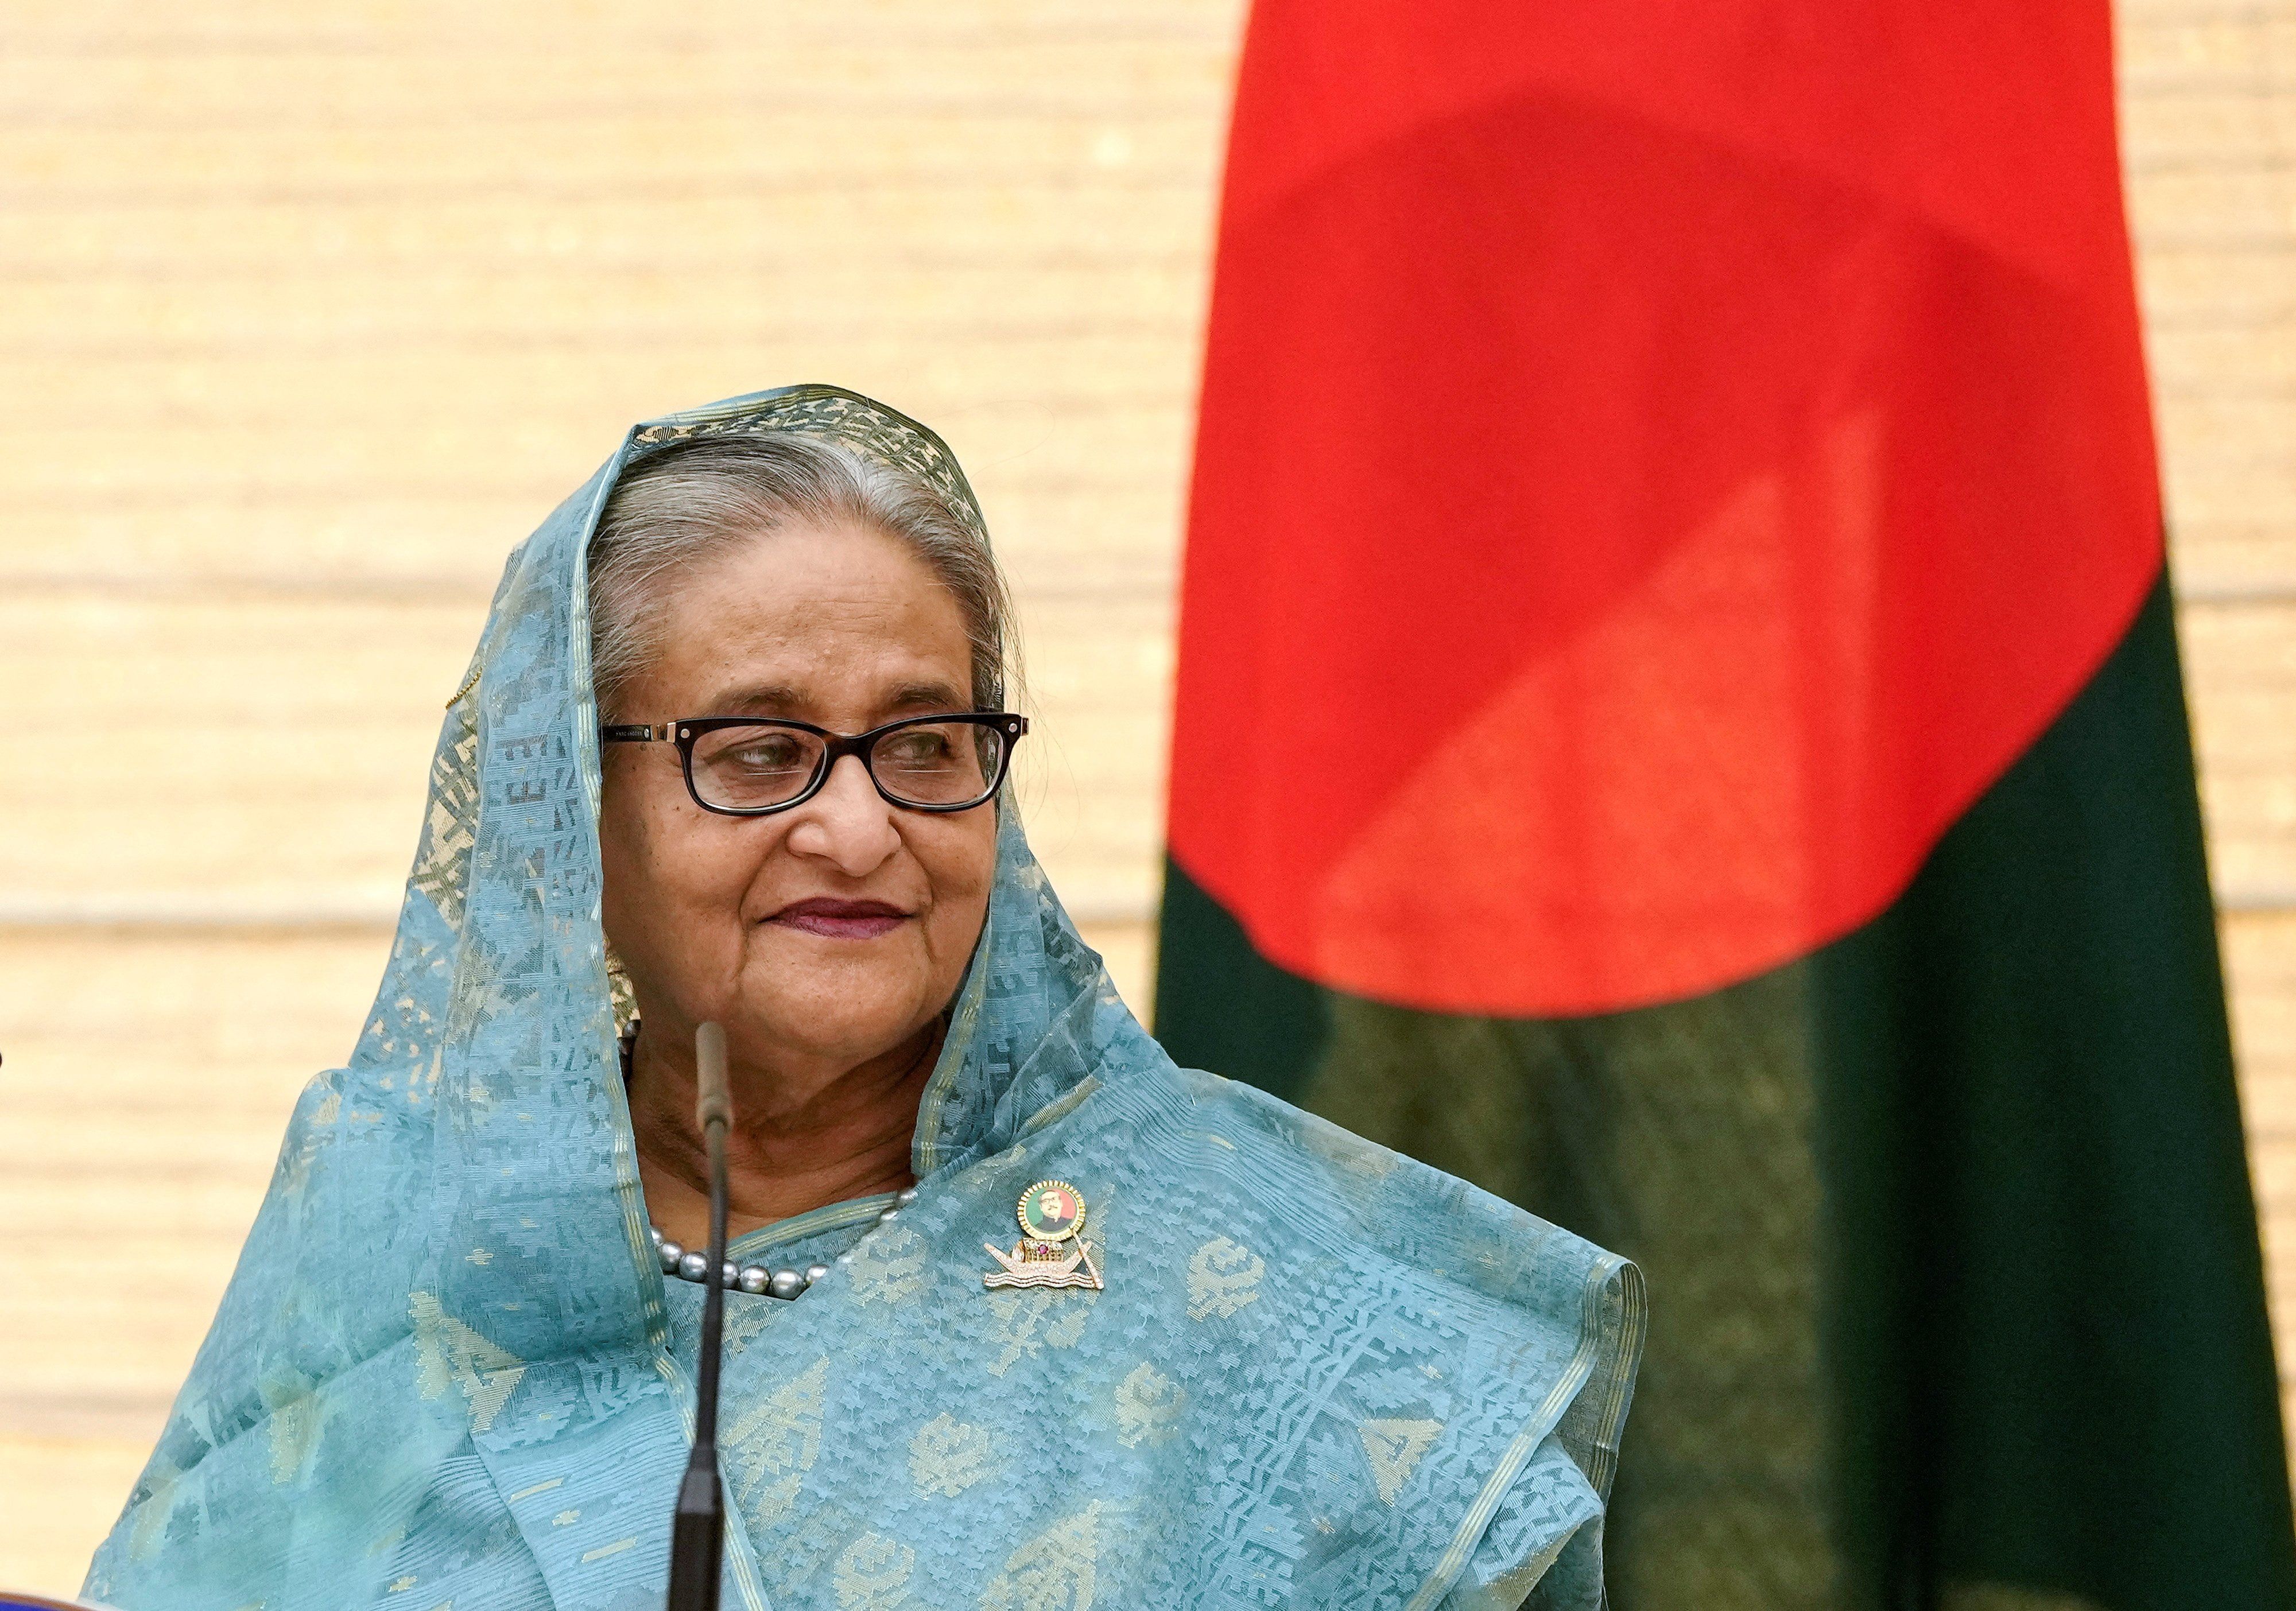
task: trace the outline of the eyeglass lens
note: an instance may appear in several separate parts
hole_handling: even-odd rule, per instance
[[[882,792],[902,803],[928,806],[962,806],[985,799],[1000,775],[1005,737],[997,728],[970,723],[922,724],[895,730],[878,740],[868,756],[873,775]],[[823,765],[827,744],[819,735],[798,730],[761,725],[715,729],[697,735],[693,743],[691,773],[694,789],[706,805],[736,812],[784,805],[805,792]]]

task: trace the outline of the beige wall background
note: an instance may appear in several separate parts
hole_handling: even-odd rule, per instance
[[[1035,842],[1134,1001],[1146,1001],[1176,560],[1220,147],[1243,0],[849,0],[836,7],[225,1],[186,8],[87,0],[0,12],[0,690],[12,740],[0,798],[0,1582],[69,1593],[127,1493],[231,1268],[295,1090],[347,1053],[380,971],[441,705],[456,685],[504,555],[638,418],[769,383],[832,379],[888,398],[942,428],[973,473],[1020,593],[1038,724],[1026,793]],[[2284,1353],[2296,1363],[2296,4],[2128,0],[2120,17],[2128,168],[2206,797]]]

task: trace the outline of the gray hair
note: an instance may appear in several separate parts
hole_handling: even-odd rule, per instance
[[[924,480],[822,436],[775,433],[705,438],[668,448],[629,470],[611,493],[589,545],[588,580],[594,685],[601,720],[618,720],[619,696],[661,649],[663,593],[682,571],[794,522],[865,525],[907,544],[954,597],[967,628],[975,706],[997,709],[1018,678],[1008,587],[975,519]]]

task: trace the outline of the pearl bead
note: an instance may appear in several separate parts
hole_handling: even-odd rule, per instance
[[[899,1216],[899,1209],[897,1205],[884,1209],[878,1217],[880,1224],[893,1223]]]
[[[703,1280],[709,1266],[705,1254],[690,1252],[684,1254],[678,1263],[678,1273],[685,1280],[698,1282]]]
[[[765,1293],[769,1279],[767,1271],[758,1266],[749,1266],[740,1272],[739,1286],[743,1292],[754,1295]]]
[[[795,1270],[781,1269],[774,1272],[770,1279],[769,1290],[772,1296],[779,1299],[793,1300],[805,1290],[803,1279]]]
[[[738,1287],[741,1277],[741,1268],[734,1262],[728,1259],[722,1266],[721,1285],[729,1289]]]
[[[824,1263],[814,1263],[804,1272],[804,1280],[808,1288],[824,1279],[831,1273],[830,1266]]]
[[[918,1189],[914,1186],[901,1190],[897,1195],[896,1201],[898,1206],[905,1206],[914,1203],[918,1196]]]
[[[838,1266],[849,1268],[855,1263],[851,1252],[848,1251],[837,1255],[834,1262]]]
[[[659,1245],[658,1253],[663,1270],[667,1272],[677,1271],[684,1250],[679,1245],[672,1241],[664,1240]]]
[[[649,1224],[649,1231],[650,1236],[653,1245],[658,1247],[661,1245],[664,1239],[662,1233],[655,1227]]]

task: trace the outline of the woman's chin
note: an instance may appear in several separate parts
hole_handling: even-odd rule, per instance
[[[909,1021],[826,1022],[801,1014],[784,1017],[779,1014],[752,1021],[756,1044],[784,1058],[792,1056],[824,1064],[857,1067],[895,1050],[915,1034],[917,1026]]]
[[[839,965],[821,968],[784,967],[775,969],[771,988],[749,996],[743,1016],[756,1039],[809,1056],[842,1059],[856,1065],[890,1051],[909,1037],[931,1014],[931,984],[915,967],[855,965],[860,959],[840,960]]]

